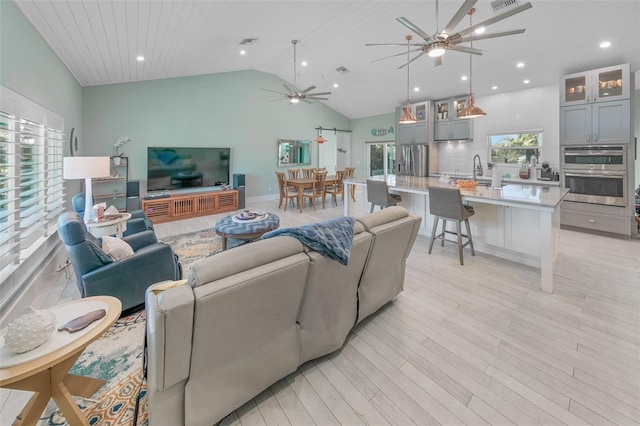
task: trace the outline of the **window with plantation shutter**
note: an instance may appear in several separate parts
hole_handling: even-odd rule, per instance
[[[19,271],[20,265],[36,253],[39,248],[43,247],[47,237],[55,233],[57,218],[64,208],[64,189],[62,175],[64,124],[63,118],[41,106],[0,85],[0,309],[25,282]],[[12,274],[19,275],[9,279]]]

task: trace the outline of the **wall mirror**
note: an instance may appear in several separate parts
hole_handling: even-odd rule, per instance
[[[280,167],[304,165],[311,165],[310,144],[310,140],[288,140],[278,139],[278,166]]]

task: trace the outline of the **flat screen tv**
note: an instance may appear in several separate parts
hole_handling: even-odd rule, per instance
[[[147,190],[151,191],[198,187],[211,187],[229,184],[230,164],[230,148],[155,147],[148,147],[147,176]]]

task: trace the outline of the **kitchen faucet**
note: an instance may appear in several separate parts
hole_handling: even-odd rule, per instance
[[[477,181],[477,176],[481,176],[484,174],[483,173],[480,156],[476,154],[473,158],[473,181]],[[478,160],[478,164],[476,167],[476,157]]]

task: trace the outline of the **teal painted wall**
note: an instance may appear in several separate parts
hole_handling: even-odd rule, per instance
[[[75,134],[82,140],[82,130],[81,126],[82,116],[82,100],[81,87],[72,75],[54,52],[15,5],[13,1],[0,0],[0,84],[60,115],[65,118],[65,128],[68,135],[71,128],[76,128]]]
[[[352,130],[352,154],[351,158],[352,162],[356,167],[356,176],[361,177],[365,176],[366,170],[366,142],[370,142],[395,141],[396,137],[395,133],[397,130],[395,120],[395,112],[390,113],[351,120]],[[393,126],[394,134],[389,133],[382,136],[376,136],[372,135],[372,129],[388,129]]]
[[[100,86],[86,87],[82,90],[83,122],[87,153],[91,155],[112,155],[114,143],[118,137],[127,136],[132,140],[120,148],[130,160],[130,179],[140,179],[146,189],[146,150],[148,146],[232,147],[231,173],[246,173],[246,193],[248,197],[278,193],[275,172],[277,168],[277,139],[314,139],[317,134],[315,127],[351,129],[351,120],[325,106],[320,110],[320,103],[291,105],[285,100],[274,102],[267,92],[259,89],[282,90],[283,80],[273,75],[255,71],[233,72]],[[312,163],[317,164],[317,144],[312,144]]]

